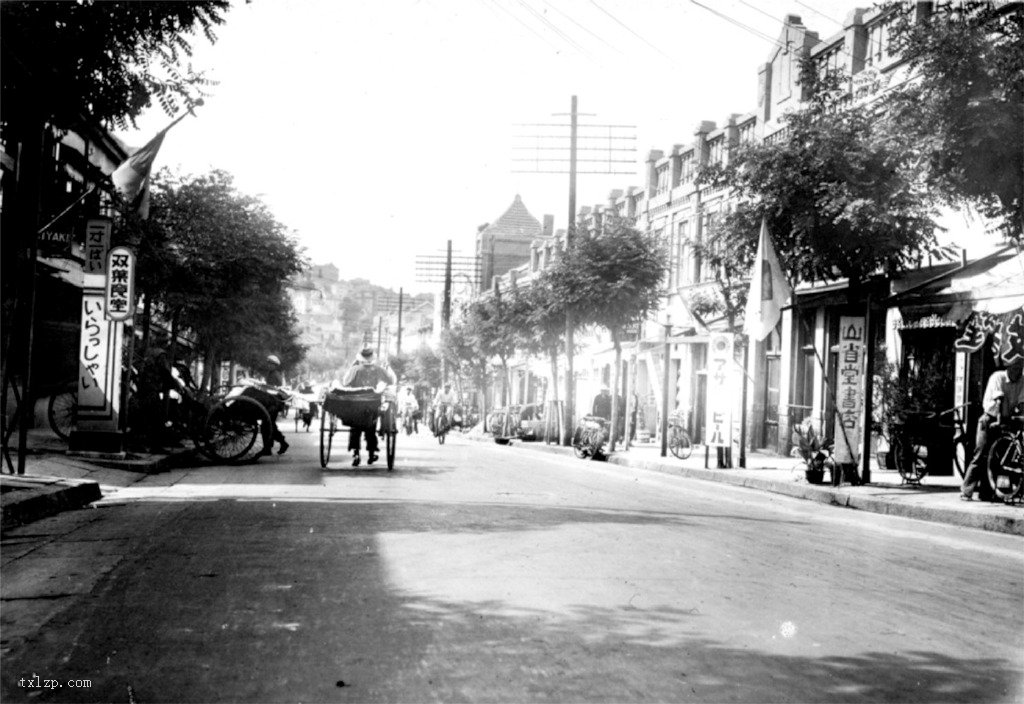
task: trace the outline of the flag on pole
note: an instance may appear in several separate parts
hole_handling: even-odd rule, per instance
[[[776,326],[781,318],[782,308],[787,302],[792,294],[788,281],[784,275],[768,233],[766,220],[762,219],[758,248],[751,279],[751,285],[746,306],[744,332],[753,339],[759,341],[764,339]]]
[[[114,171],[111,178],[116,189],[143,220],[148,217],[149,205],[149,183],[151,170],[156,156],[162,144],[167,129],[164,129],[145,145],[135,152]]]

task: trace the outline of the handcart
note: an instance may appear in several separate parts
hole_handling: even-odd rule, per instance
[[[334,434],[346,429],[350,430],[354,426],[360,427],[377,426],[377,432],[384,438],[386,462],[388,471],[393,470],[398,429],[395,400],[369,387],[330,389],[324,398],[321,416],[320,441],[320,463],[322,468],[326,468],[330,460]]]

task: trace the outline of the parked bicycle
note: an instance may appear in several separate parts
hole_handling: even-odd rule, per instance
[[[987,460],[987,468],[988,478],[995,496],[1006,503],[1011,504],[1024,500],[1024,417],[1018,408],[1016,413],[1006,422],[999,426],[1000,434],[990,445]]]
[[[673,455],[678,458],[684,460],[689,458],[692,454],[693,446],[691,438],[688,432],[683,425],[681,416],[677,413],[671,413],[669,416],[669,425],[668,446]]]
[[[935,447],[935,443],[949,431],[953,432],[952,461],[959,477],[964,478],[969,457],[967,451],[969,439],[966,426],[967,409],[972,405],[968,402],[940,412],[920,412],[907,415],[903,423],[894,423],[890,431],[889,441],[894,464],[905,483],[919,484],[929,472],[929,447]]]

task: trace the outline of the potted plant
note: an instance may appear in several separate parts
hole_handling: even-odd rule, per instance
[[[805,463],[805,479],[812,484],[823,484],[825,471],[834,472],[834,461],[832,457],[832,443],[828,442],[819,432],[809,418],[794,428],[792,440],[796,450]]]

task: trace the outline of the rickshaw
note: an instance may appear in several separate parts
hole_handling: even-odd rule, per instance
[[[346,429],[350,430],[354,426],[364,427],[376,424],[378,434],[384,438],[386,463],[389,471],[393,469],[398,431],[396,400],[387,393],[379,392],[369,387],[330,389],[324,399],[321,415],[320,438],[320,463],[322,468],[326,468],[330,460],[334,434]]]

